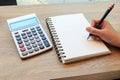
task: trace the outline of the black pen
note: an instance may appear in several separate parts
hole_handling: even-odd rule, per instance
[[[115,4],[112,4],[106,11],[102,18],[100,20],[95,26],[95,28],[100,29],[100,26],[106,17],[114,7]],[[87,40],[90,39],[88,38],[93,34],[89,34],[89,36],[88,35]]]

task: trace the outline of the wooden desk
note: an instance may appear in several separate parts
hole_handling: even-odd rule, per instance
[[[119,49],[108,45],[109,48],[112,52],[112,54],[100,57],[93,58],[88,60],[76,62],[71,64],[64,65],[60,63],[55,52],[54,48],[51,50],[40,55],[38,55],[26,60],[21,60],[19,56],[16,48],[10,33],[6,20],[10,18],[21,16],[26,14],[35,13],[36,13],[40,20],[45,30],[49,36],[51,40],[48,29],[45,22],[46,17],[51,16],[66,14],[73,13],[84,13],[89,22],[94,18],[100,18],[103,14],[108,6],[113,2],[116,4],[114,9],[113,10],[107,18],[115,28],[115,29],[119,31],[120,23],[120,9],[119,4],[120,6],[120,0],[113,0],[110,2],[86,3],[66,4],[45,5],[22,6],[0,7],[0,80],[48,80],[53,79],[72,80],[110,80],[116,78],[120,78],[120,47]]]

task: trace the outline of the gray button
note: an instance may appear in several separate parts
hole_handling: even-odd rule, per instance
[[[45,34],[41,33],[40,36],[43,37],[44,35]]]
[[[39,42],[37,43],[39,47],[40,46],[42,45],[42,42]]]
[[[28,50],[32,48],[32,46],[28,45],[30,46],[26,46]]]
[[[29,37],[30,41],[31,40],[35,39],[33,37]]]
[[[31,31],[35,30],[35,28],[30,28]]]
[[[19,39],[18,44],[22,44],[23,43],[21,39],[20,41]]]
[[[44,49],[44,47],[42,43],[39,47],[40,49]]]
[[[34,44],[35,42],[35,40],[32,40],[31,43]]]
[[[27,51],[30,53],[33,53],[34,51],[35,50],[31,49]]]
[[[22,35],[23,39],[25,39],[27,38],[27,35],[24,35],[23,37]]]
[[[27,34],[31,34],[31,32],[29,31],[27,31]]]
[[[43,33],[42,30],[39,30],[38,33],[41,34]]]
[[[30,31],[32,31],[32,33],[36,32],[36,30],[34,29]]]
[[[36,28],[37,30],[41,30],[40,27],[41,26],[37,26]]]
[[[37,35],[37,33],[35,32],[33,32],[33,35]]]
[[[25,33],[20,34],[23,36],[24,36],[27,34]]]
[[[28,42],[29,41],[27,37],[25,40],[24,38],[24,42]]]
[[[38,42],[42,41],[38,38],[38,39],[35,40]]]
[[[25,42],[25,45],[28,46],[30,45],[30,42]]]
[[[32,37],[32,34],[28,34],[28,37]]]
[[[22,54],[23,56],[28,55],[28,52],[26,51],[24,52],[22,52]]]
[[[33,49],[36,51],[39,51],[39,48],[37,47]]]
[[[19,34],[15,34],[16,39],[17,37],[21,37],[20,36]]]
[[[38,39],[40,37],[37,35],[35,35],[35,39]]]
[[[37,46],[37,44],[32,44],[33,48],[36,48]]]
[[[45,40],[47,38],[44,36],[43,35],[42,40]]]
[[[21,37],[16,37],[16,39],[17,41],[21,40]]]

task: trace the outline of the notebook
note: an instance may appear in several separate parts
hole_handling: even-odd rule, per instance
[[[79,13],[77,14],[71,14],[63,15],[48,17],[46,20],[51,36],[52,37],[54,46],[56,50],[56,52],[58,56],[58,57],[62,63],[68,63],[72,62],[86,59],[94,57],[103,55],[108,54],[110,54],[110,50],[107,47],[102,41],[99,41],[93,40],[91,37],[88,41],[87,38],[89,34],[86,30],[86,27],[90,26],[89,22],[88,22],[83,13]]]

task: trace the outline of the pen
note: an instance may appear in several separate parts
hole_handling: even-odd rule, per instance
[[[94,26],[95,28],[100,29],[100,26],[106,17],[114,7],[115,4],[112,4],[106,11],[103,16],[98,23]],[[89,34],[89,36],[88,35],[87,40],[90,39],[88,38],[93,34]]]

